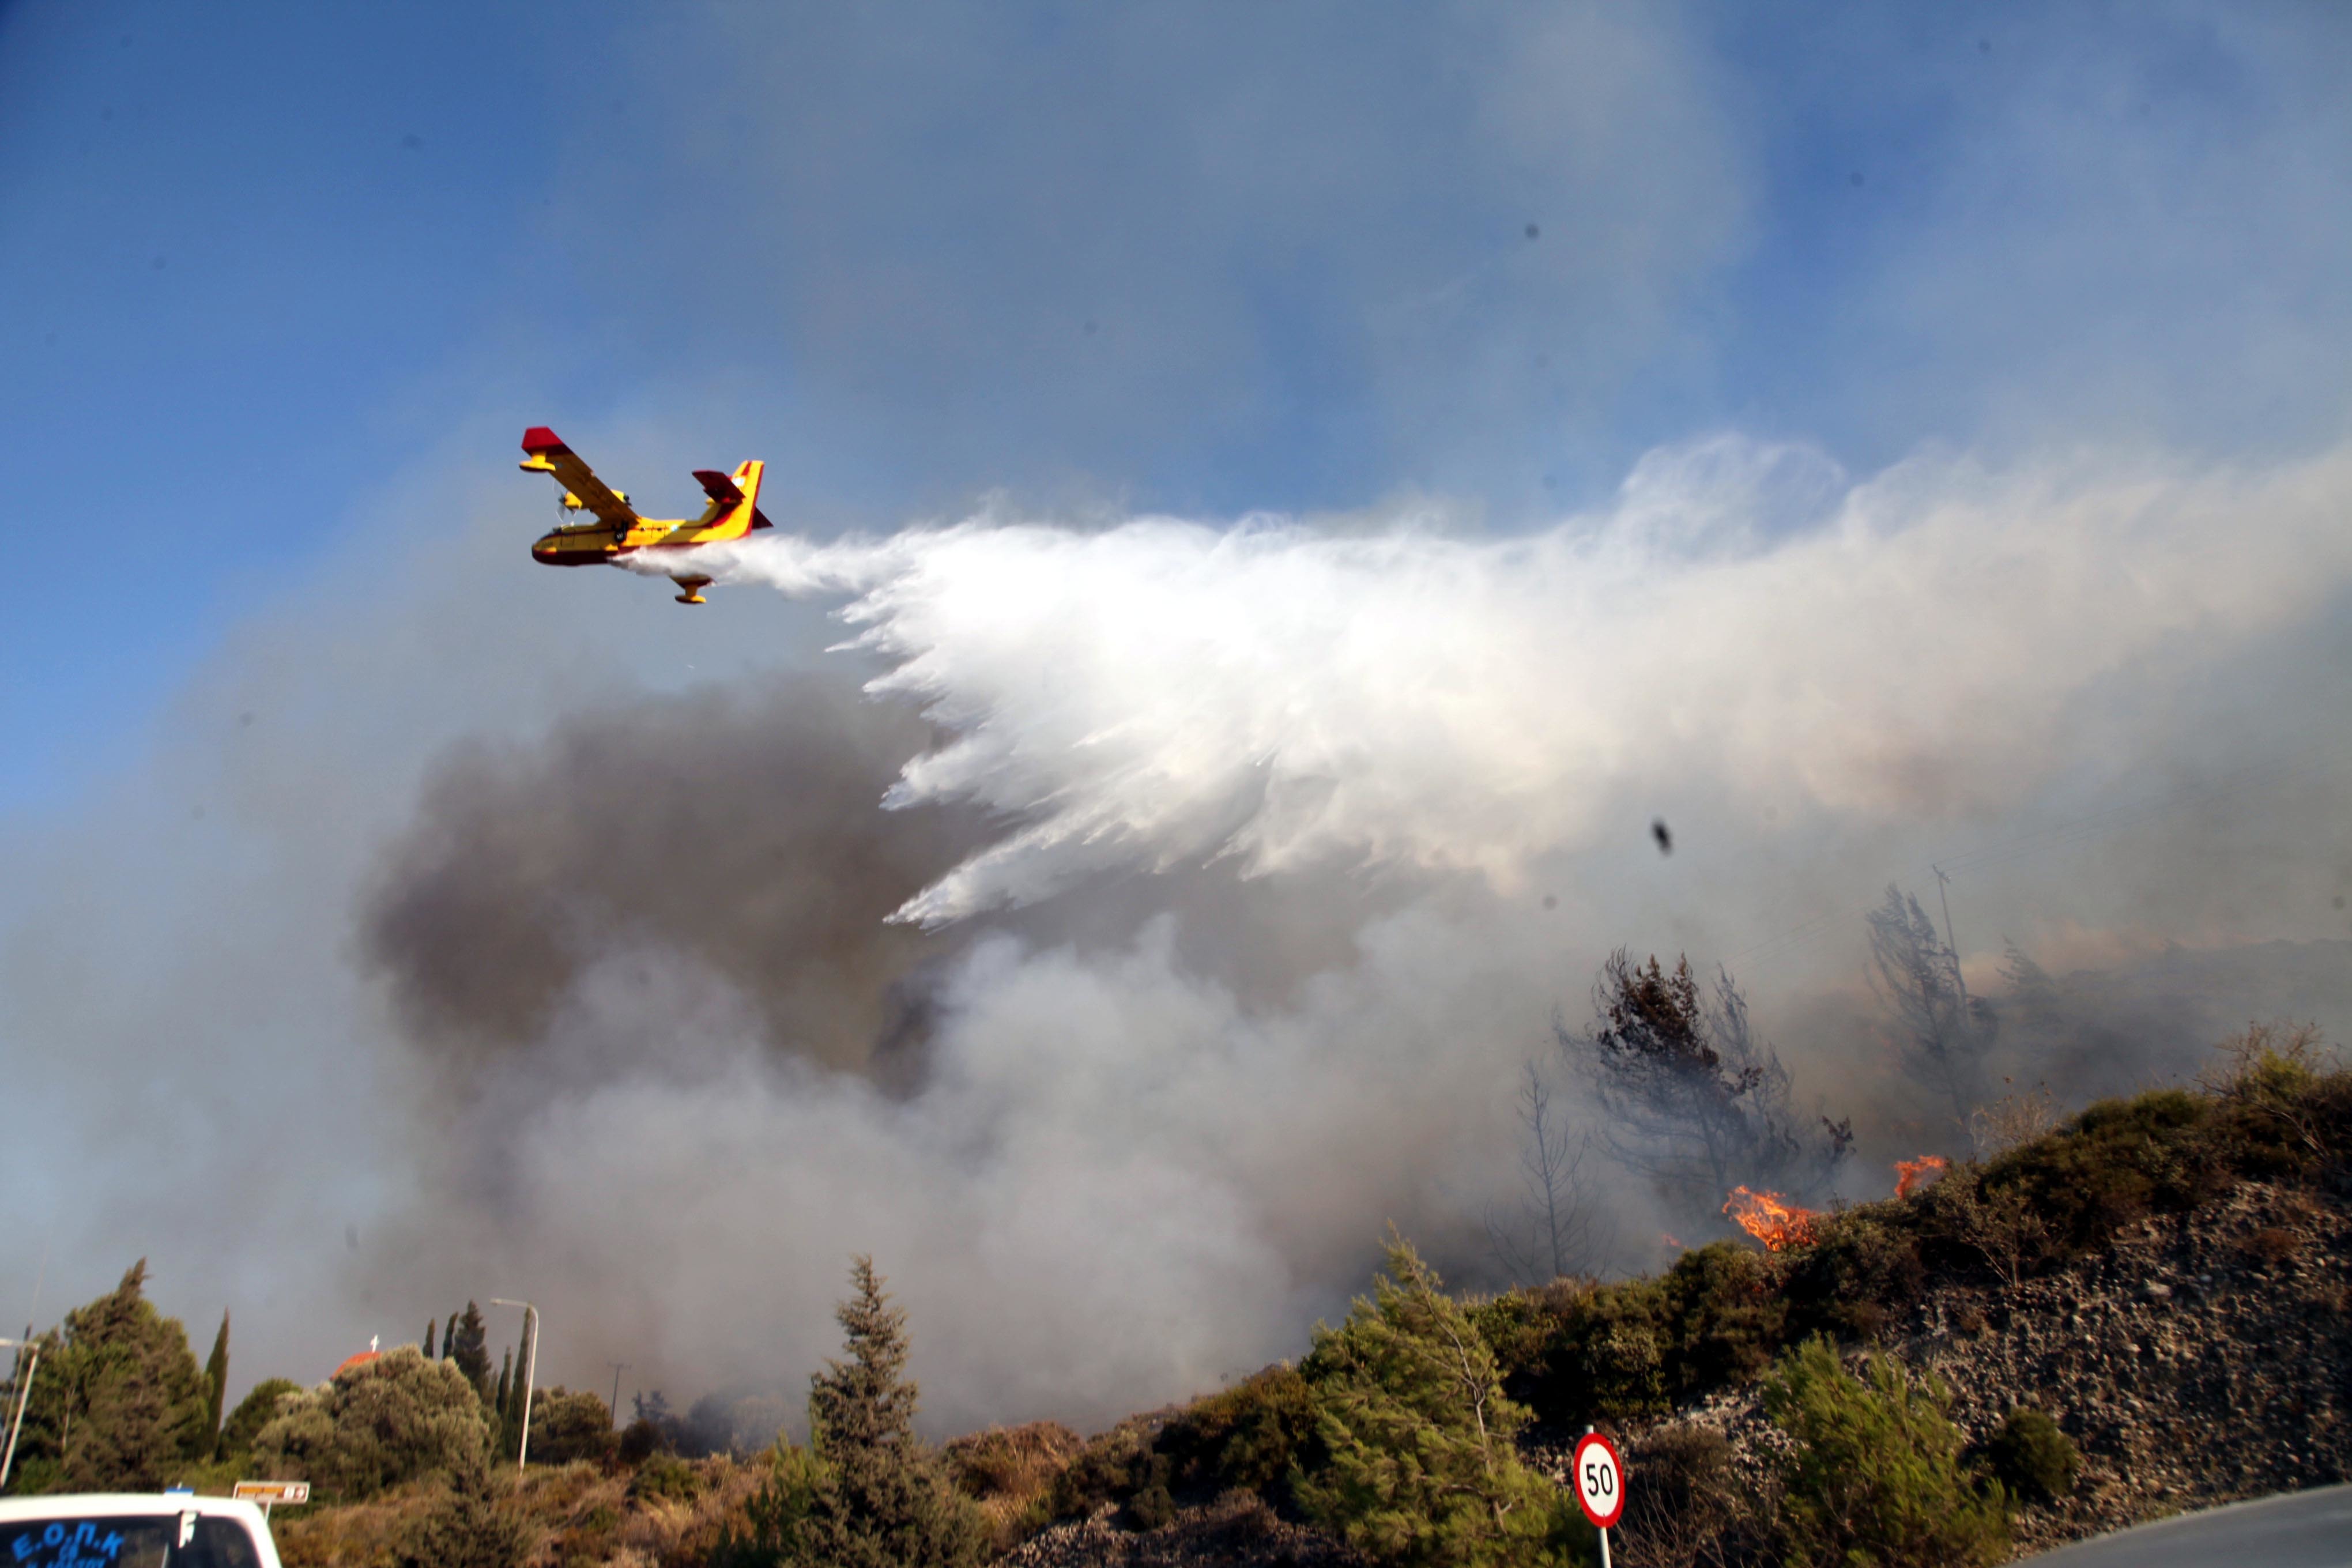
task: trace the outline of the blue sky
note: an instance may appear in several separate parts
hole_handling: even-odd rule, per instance
[[[0,810],[52,805],[135,756],[173,693],[240,622],[302,592],[325,562],[420,548],[449,526],[399,504],[421,467],[500,468],[527,422],[589,435],[656,415],[672,436],[618,481],[682,507],[686,468],[766,455],[775,496],[805,526],[885,525],[985,491],[1201,512],[1348,508],[1406,489],[1465,498],[1501,528],[1608,492],[1643,448],[1725,426],[1815,442],[1860,472],[1921,447],[2125,437],[2231,454],[2313,446],[2343,428],[2352,24],[2332,5],[1516,8],[924,6],[851,16],[822,8],[34,4],[0,9],[0,487],[33,556],[4,589]],[[545,509],[517,494],[516,554]]]

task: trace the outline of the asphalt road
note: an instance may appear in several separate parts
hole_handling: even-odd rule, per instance
[[[2025,1561],[2040,1568],[2207,1568],[2218,1563],[2233,1568],[2352,1568],[2352,1483],[2280,1495],[2180,1516],[2071,1545]]]

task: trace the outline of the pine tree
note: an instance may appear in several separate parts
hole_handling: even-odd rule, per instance
[[[445,1343],[446,1354],[474,1386],[485,1405],[489,1403],[492,1396],[486,1326],[477,1303],[469,1300],[461,1317],[453,1320],[454,1326]]]
[[[1513,1439],[1528,1414],[1505,1397],[1494,1355],[1459,1305],[1443,1294],[1436,1274],[1392,1232],[1385,1276],[1376,1276],[1374,1300],[1358,1299],[1341,1328],[1318,1327],[1313,1350],[1299,1368],[1312,1392],[1318,1435],[1329,1458],[1326,1466],[1294,1480],[1294,1491],[1308,1513],[1383,1563],[1419,1567],[1499,1568],[1505,1564],[1568,1563],[1571,1527],[1564,1494],[1518,1462]]]
[[[726,1568],[958,1568],[978,1563],[984,1539],[975,1507],[950,1486],[935,1458],[914,1436],[918,1386],[904,1374],[909,1353],[903,1310],[891,1306],[869,1257],[858,1256],[852,1269],[853,1297],[836,1309],[848,1354],[813,1377],[809,1406],[813,1445],[807,1451],[780,1440],[771,1477],[751,1502],[745,1534],[724,1541],[712,1562]]]
[[[217,1458],[229,1363],[230,1313],[226,1308],[210,1356],[205,1364],[205,1373],[207,1387],[207,1406],[205,1423],[205,1453]]]
[[[437,1320],[428,1319],[427,1330],[422,1341],[422,1354],[428,1360],[437,1360],[436,1350],[436,1330],[437,1326]]]

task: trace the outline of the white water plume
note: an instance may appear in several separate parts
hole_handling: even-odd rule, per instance
[[[698,551],[692,563],[723,584],[764,583],[793,595],[841,595],[861,647],[893,665],[868,690],[916,700],[953,738],[908,764],[887,804],[971,800],[1016,824],[904,904],[894,918],[934,925],[1045,898],[1097,871],[1232,858],[1247,875],[1331,863],[1472,869],[1508,889],[1537,855],[1580,847],[1619,790],[1672,778],[1708,777],[1750,822],[1811,809],[1864,821],[1996,807],[2028,795],[2073,754],[2074,705],[2097,685],[2164,681],[2327,604],[2352,569],[2352,454],[2254,470],[2075,458],[1993,472],[1961,458],[1919,458],[1854,485],[1818,454],[1725,437],[1645,458],[1609,510],[1515,538],[1467,537],[1434,509],[1344,532],[1266,516],[1223,527],[1150,516],[1093,532],[989,513],[873,541],[771,537]]]

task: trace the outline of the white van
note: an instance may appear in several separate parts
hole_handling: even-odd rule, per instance
[[[251,1501],[173,1492],[155,1494],[61,1494],[0,1500],[0,1568],[281,1568],[262,1511]]]

